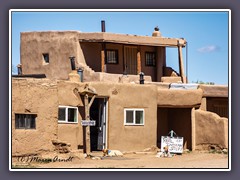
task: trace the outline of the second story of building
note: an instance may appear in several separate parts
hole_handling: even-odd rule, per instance
[[[137,75],[142,72],[149,77],[150,81],[157,82],[163,82],[166,76],[172,78],[176,81],[186,81],[184,73],[182,53],[182,48],[186,46],[186,41],[182,38],[170,38],[162,37],[158,28],[155,29],[151,36],[142,36],[123,34],[118,34],[103,32],[85,33],[77,31],[55,31],[33,32],[21,32],[21,65],[23,74],[45,74],[48,79],[55,79],[66,80],[69,78],[69,74],[72,70],[71,66],[70,59],[74,59],[74,65],[77,69],[82,68],[86,71],[97,72],[107,74],[133,75]],[[166,48],[170,47],[178,48],[178,59],[175,60],[179,62],[179,73],[168,67],[166,67]]]

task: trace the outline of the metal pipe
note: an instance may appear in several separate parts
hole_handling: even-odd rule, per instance
[[[102,32],[106,32],[105,29],[105,21],[103,19],[101,22],[101,28]]]
[[[81,68],[80,67],[77,71],[80,77],[80,81],[83,82],[83,69]]]

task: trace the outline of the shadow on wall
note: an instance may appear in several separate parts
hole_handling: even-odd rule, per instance
[[[168,76],[177,77],[181,75],[176,71],[170,67],[163,66],[163,76]]]

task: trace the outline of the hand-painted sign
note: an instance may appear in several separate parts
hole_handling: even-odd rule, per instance
[[[82,126],[95,126],[96,125],[96,121],[94,120],[82,120],[81,123]]]
[[[175,137],[165,136],[161,136],[161,149],[162,153],[164,151],[164,147],[168,146],[168,151],[171,153],[182,153],[183,151],[183,137]]]

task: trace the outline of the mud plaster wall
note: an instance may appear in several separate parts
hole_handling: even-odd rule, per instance
[[[99,95],[105,96],[109,96],[108,107],[108,149],[116,149],[124,151],[133,150],[142,150],[147,147],[156,146],[157,120],[157,102],[156,100],[157,90],[155,86],[141,85],[119,84],[104,83],[89,83],[95,88]],[[144,126],[124,126],[124,108],[143,108],[145,113],[145,122]]]
[[[157,111],[156,96],[157,90],[155,86],[148,85],[148,86],[124,84],[103,83],[99,83],[89,83],[92,88],[94,88],[100,97],[109,97],[108,106],[108,148],[112,149],[116,149],[125,151],[132,150],[139,150],[156,145],[156,119]],[[84,113],[79,113],[78,124],[58,124],[58,138],[63,141],[70,143],[72,149],[77,149],[77,145],[82,145],[83,134],[82,127],[80,123]],[[84,83],[62,82],[58,81],[58,89],[59,103],[60,105],[79,106],[80,110],[84,110],[82,106],[82,101],[73,93],[74,89],[82,90]],[[124,108],[143,108],[145,112],[145,126],[124,126]]]
[[[163,67],[166,66],[166,47],[157,47],[157,64],[156,62],[157,69],[156,80],[157,82],[161,82],[161,77],[164,76],[163,73]]]
[[[12,82],[12,154],[15,155],[34,153],[53,150],[52,140],[57,138],[58,101],[57,94],[57,87],[55,82],[45,80],[29,79],[13,79]],[[29,130],[21,129],[15,129],[15,113],[32,113],[37,114],[36,123],[36,129],[27,129]]]
[[[107,69],[107,71],[108,73],[123,74],[124,70],[123,65],[123,47],[124,47],[123,45],[115,44],[106,44],[106,49],[109,50],[107,49],[112,50],[118,50],[118,64],[108,64],[106,65]]]
[[[158,108],[158,115],[157,120],[158,122],[157,127],[157,131],[158,145],[160,148],[161,142],[161,136],[167,136],[170,131],[172,130],[179,136],[184,137],[184,149],[191,149],[192,146],[191,141],[191,109],[189,108]]]
[[[96,72],[100,72],[101,70],[101,50],[102,48],[100,43],[91,43],[81,42],[80,45],[81,48],[87,65]]]
[[[195,113],[195,120],[196,126],[195,124],[196,132],[196,148],[201,148],[201,145],[217,144],[224,148],[228,148],[228,119],[219,117],[217,114],[210,112],[200,110],[196,110]]]
[[[21,48],[20,46],[21,54],[21,58],[22,70],[23,74],[46,74],[47,78],[54,79],[68,79],[68,75],[71,71],[71,67],[69,57],[74,55],[76,58],[76,62],[85,62],[81,53],[82,53],[77,36],[78,33],[69,31],[65,32],[57,32],[51,31],[53,32],[29,32],[21,33]],[[43,57],[43,53],[49,53],[49,63],[45,63]]]
[[[144,72],[145,75],[148,75],[152,77],[152,81],[156,81],[156,66],[146,66],[146,52],[151,52],[156,53],[157,56],[156,47],[142,46],[141,47],[140,53],[141,55],[141,71]],[[158,60],[160,59],[156,59],[156,61]]]
[[[157,95],[158,101],[158,106],[173,107],[189,107],[200,106],[202,98],[202,93],[203,93],[201,89],[193,90],[184,90],[168,89],[164,89],[158,88],[158,97]]]
[[[64,141],[71,144],[71,149],[74,150],[78,149],[78,146],[82,146],[83,144],[83,128],[81,125],[81,121],[85,115],[84,114],[84,109],[83,102],[81,98],[78,94],[84,87],[84,84],[80,83],[69,82],[63,81],[58,81],[58,93],[59,105],[65,106],[69,106],[78,107],[79,111],[78,112],[78,123],[70,123],[72,124],[66,123],[58,123],[58,139],[62,141]]]

